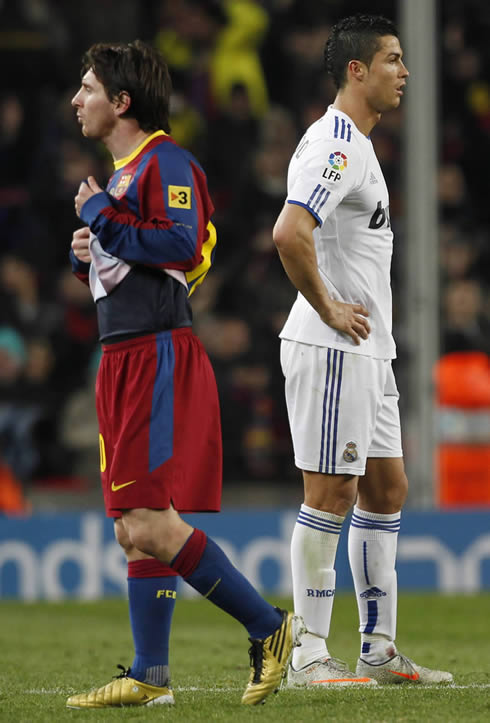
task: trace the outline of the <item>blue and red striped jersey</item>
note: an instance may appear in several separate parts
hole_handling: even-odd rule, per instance
[[[118,289],[118,299],[126,298],[121,287],[128,276],[141,275],[142,294],[151,294],[146,282],[149,278],[161,280],[161,286],[167,285],[169,275],[185,287],[185,293],[190,295],[196,286],[202,282],[213,261],[217,233],[211,221],[213,205],[208,193],[206,177],[202,168],[192,154],[178,146],[170,136],[160,130],[151,135],[129,156],[115,163],[115,170],[108,183],[106,190],[89,198],[82,208],[81,218],[89,226],[92,233],[90,248],[93,263],[84,264],[71,254],[73,269],[77,276],[87,283],[90,271],[90,286],[97,302],[104,300],[104,315],[102,336],[133,332],[122,323],[121,315],[122,307],[114,302],[118,318],[111,321],[110,301],[103,299]],[[190,314],[177,314],[173,324],[166,314],[163,328],[152,311],[152,331],[182,325],[182,319]],[[132,296],[137,286],[133,277],[131,285]],[[143,319],[142,331],[149,325]],[[163,306],[159,297],[158,306]]]

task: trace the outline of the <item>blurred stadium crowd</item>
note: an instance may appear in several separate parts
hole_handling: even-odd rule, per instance
[[[96,484],[98,477],[98,439],[92,387],[100,354],[93,301],[87,288],[71,274],[67,257],[72,233],[78,224],[72,201],[81,180],[91,174],[105,184],[111,172],[111,161],[102,148],[82,138],[69,101],[78,87],[81,54],[93,42],[141,38],[160,48],[169,65],[174,85],[171,120],[173,138],[195,153],[208,175],[218,232],[218,247],[213,270],[193,298],[196,331],[205,343],[216,372],[222,405],[226,481],[263,480],[282,482],[296,478],[284,403],[277,336],[295,295],[273,248],[271,231],[286,194],[286,176],[289,159],[304,129],[322,114],[334,96],[334,88],[322,69],[323,48],[331,23],[353,11],[381,12],[396,19],[396,2],[328,0],[89,0],[77,4],[56,0],[0,0],[0,55],[3,70],[0,93],[0,488],[13,479],[28,487],[58,480],[62,484]],[[490,212],[486,174],[490,164],[490,6],[486,0],[444,1],[439,2],[440,152],[438,187],[440,215],[441,351],[474,350],[490,354]],[[401,164],[402,111],[386,115],[372,136],[389,188],[396,246],[404,244]],[[403,287],[403,262],[395,250],[393,274],[395,298],[395,333],[400,351],[399,372],[403,381],[404,335],[398,305]]]

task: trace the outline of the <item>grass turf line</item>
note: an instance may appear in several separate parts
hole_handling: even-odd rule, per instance
[[[129,665],[133,659],[126,601],[118,600],[84,603],[77,602],[39,603],[0,602],[0,648],[3,654],[3,664],[0,670],[0,720],[14,723],[70,720],[139,721],[166,720],[189,723],[204,721],[273,721],[301,723],[322,717],[339,721],[378,723],[397,721],[490,721],[490,657],[488,611],[490,607],[490,594],[470,596],[401,595],[399,603],[398,645],[401,651],[421,664],[451,670],[455,677],[455,687],[396,686],[348,689],[281,690],[277,696],[271,696],[265,706],[249,708],[239,704],[248,676],[247,634],[236,622],[205,601],[177,601],[171,643],[171,668],[176,700],[175,707],[134,708],[74,711],[65,708],[66,696],[106,684],[117,671],[117,663]],[[332,654],[347,661],[353,668],[358,655],[357,611],[353,594],[339,594],[335,603],[329,647]],[[274,603],[289,607],[291,602],[274,599]]]

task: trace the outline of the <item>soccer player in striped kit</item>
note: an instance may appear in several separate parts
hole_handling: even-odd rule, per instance
[[[251,673],[241,703],[259,704],[278,687],[302,627],[300,619],[267,603],[204,532],[185,523],[178,512],[216,511],[220,509],[222,460],[220,416],[215,377],[204,349],[192,330],[192,314],[188,297],[205,276],[212,262],[216,235],[211,219],[213,208],[203,170],[192,154],[177,146],[169,134],[170,79],[164,59],[152,48],[139,41],[127,44],[95,44],[83,57],[80,89],[71,101],[85,137],[102,141],[114,158],[114,171],[104,191],[92,176],[82,182],[75,198],[75,211],[85,225],[73,233],[71,256],[74,273],[90,286],[95,301],[103,353],[96,384],[96,403],[99,427],[101,473],[106,513],[114,519],[116,537],[127,555],[129,609],[136,655],[130,667],[106,686],[68,698],[68,708],[101,708],[105,706],[171,704],[175,701],[170,683],[168,642],[176,592],[176,576],[184,578],[191,586],[244,625],[250,638]]]
[[[299,293],[281,334],[281,361],[286,381],[286,397],[296,465],[302,470],[305,495],[292,536],[291,551],[295,611],[303,616],[308,632],[294,653],[287,677],[289,686],[451,682],[451,674],[422,667],[400,653],[395,645],[397,594],[395,562],[401,508],[405,501],[408,484],[403,466],[397,389],[391,364],[396,352],[392,334],[390,272],[393,236],[390,225],[388,191],[369,135],[383,113],[398,107],[408,75],[403,59],[397,31],[392,22],[379,16],[357,16],[342,20],[333,27],[325,48],[326,65],[338,89],[334,104],[306,132],[289,163],[287,200],[274,228],[274,239],[285,270]],[[355,673],[331,656],[327,647],[335,590],[335,559],[338,540],[346,514],[354,505],[347,544],[360,617],[361,649]]]

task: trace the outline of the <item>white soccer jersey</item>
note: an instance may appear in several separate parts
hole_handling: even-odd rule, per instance
[[[363,304],[369,311],[370,336],[358,345],[347,335],[326,325],[305,298],[299,292],[280,337],[318,346],[323,346],[382,359],[391,359],[397,355],[392,333],[392,303],[390,277],[393,237],[390,225],[388,190],[370,139],[361,133],[347,115],[330,106],[325,115],[309,128],[298,145],[289,165],[287,202],[304,206],[319,222],[313,233],[320,274],[332,299]]]

